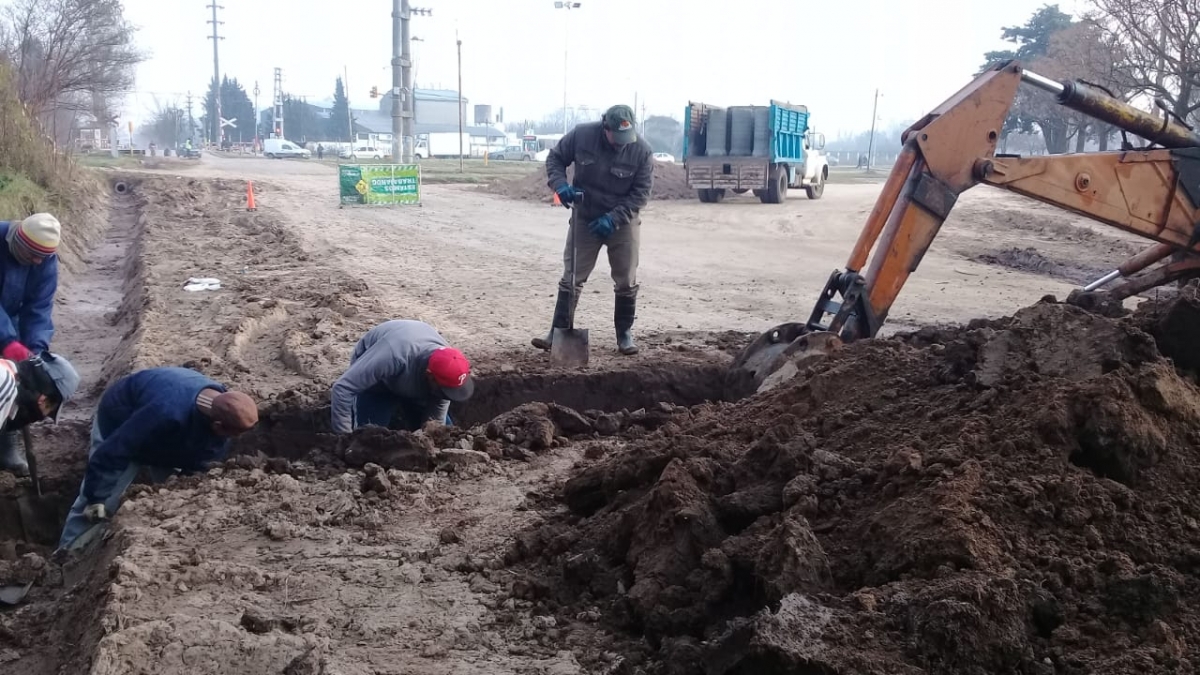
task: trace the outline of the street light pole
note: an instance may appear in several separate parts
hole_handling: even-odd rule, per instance
[[[253,92],[255,98],[254,101],[254,122],[255,126],[254,131],[254,141],[253,153],[257,154],[260,146],[259,137],[259,115],[258,98],[260,94],[260,90],[258,82],[256,80]]]
[[[563,96],[563,134],[568,132],[568,102],[567,92],[569,75],[568,66],[569,44],[569,22],[567,14],[564,18],[564,73]],[[579,9],[583,3],[579,2],[563,1],[557,0],[553,3],[555,8],[564,10]]]
[[[462,55],[461,51],[462,43],[461,39],[458,39],[456,34],[458,79],[458,121],[459,143],[459,169],[460,173],[464,173],[463,144],[463,128],[464,118],[462,83]]]
[[[878,87],[875,91],[870,136],[869,145],[866,163],[866,171],[870,172],[873,158],[873,144],[876,126],[879,92]]]

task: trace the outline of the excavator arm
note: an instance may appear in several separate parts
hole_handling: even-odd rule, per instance
[[[962,193],[981,183],[1012,191],[1156,242],[1086,290],[1135,274],[1175,253],[1194,250],[1200,236],[1200,137],[1188,128],[1138,110],[1082,82],[1057,82],[1024,70],[1019,63],[1010,61],[986,71],[903,134],[904,146],[849,257],[845,270],[834,270],[807,322],[782,324],[763,334],[740,355],[733,367],[751,372],[762,388],[769,388],[795,374],[802,359],[849,341],[876,336],[909,276],[914,272]],[[996,155],[999,136],[1022,82],[1053,94],[1060,104],[1113,125],[1162,147],[1103,152],[1031,157]],[[1127,281],[1109,293],[1122,298],[1175,279],[1200,275],[1200,264],[1189,256]]]

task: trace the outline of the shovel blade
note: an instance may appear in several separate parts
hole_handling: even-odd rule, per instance
[[[589,355],[589,335],[587,329],[566,329],[556,328],[553,332],[551,348],[551,361],[554,365],[566,367],[581,367],[588,365]]]

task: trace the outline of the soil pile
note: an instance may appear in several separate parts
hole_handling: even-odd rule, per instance
[[[1047,300],[1009,318],[849,345],[778,390],[738,403],[678,409],[670,421],[566,482],[563,497],[569,509],[552,511],[543,524],[519,535],[508,560],[529,572],[513,594],[539,601],[565,627],[597,615],[633,639],[621,648],[627,672],[696,673],[1191,673],[1200,663],[1191,637],[1200,632],[1200,390],[1159,352],[1197,343],[1200,302],[1191,299],[1120,320]]]
[[[525,177],[495,181],[483,187],[486,192],[520,200],[549,202],[553,201],[553,194],[546,185],[546,176],[544,168],[540,168]],[[655,162],[654,179],[650,199],[663,200],[695,199],[695,191],[687,186],[686,173],[682,164]],[[573,167],[568,167],[567,173],[569,179],[573,177]]]

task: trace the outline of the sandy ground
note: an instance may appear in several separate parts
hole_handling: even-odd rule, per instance
[[[467,350],[484,351],[522,346],[548,323],[561,264],[565,210],[503,199],[456,186],[427,186],[423,206],[404,209],[337,208],[335,172],[330,167],[300,162],[208,157],[188,174],[261,181],[259,204],[278,209],[313,250],[326,254],[385,298],[386,308],[396,315],[428,319]],[[643,213],[638,330],[759,331],[778,323],[806,317],[833,268],[842,268],[879,191],[879,185],[831,185],[820,201],[793,195],[782,208],[768,207],[747,196],[715,205],[696,202],[652,203]],[[964,321],[976,316],[1006,314],[1046,293],[1066,294],[1072,286],[1061,281],[976,262],[977,255],[1033,246],[1067,260],[1080,259],[1079,242],[1055,243],[1054,225],[1083,223],[1082,219],[1035,206],[1027,199],[980,187],[966,195],[893,309],[891,322],[908,325]],[[603,334],[611,327],[611,297],[606,262],[601,262],[585,290],[576,321]],[[1107,269],[1124,258],[1117,253],[1095,261],[1097,269]],[[1086,239],[1102,253],[1111,237],[1096,235]]]
[[[137,367],[186,364],[256,395],[268,410],[315,410],[313,421],[277,423],[270,446],[297,462],[275,471],[260,464],[220,469],[205,479],[137,491],[98,550],[38,577],[29,605],[0,616],[0,672],[91,672],[95,675],[259,673],[583,673],[570,645],[533,600],[514,599],[502,562],[509,536],[540,518],[536,508],[592,445],[554,441],[522,462],[476,454],[462,455],[471,464],[433,473],[389,470],[386,490],[369,481],[363,467],[331,471],[316,461],[306,439],[319,430],[322,398],[364,330],[390,317],[428,320],[468,353],[485,375],[489,415],[550,392],[582,408],[635,409],[661,399],[690,404],[708,396],[695,382],[646,390],[628,371],[684,372],[727,360],[739,334],[806,317],[830,272],[843,265],[879,187],[831,184],[819,202],[795,196],[780,208],[734,198],[716,206],[690,202],[653,203],[644,214],[639,330],[647,349],[632,359],[612,355],[611,302],[604,262],[581,304],[577,323],[593,329],[593,372],[614,376],[603,383],[551,373],[527,340],[547,327],[560,265],[565,211],[447,186],[427,186],[423,206],[397,209],[337,208],[335,169],[313,163],[208,157],[184,170],[131,173],[132,194],[114,199],[108,221],[98,225],[87,265],[64,288],[56,316],[63,332],[55,346],[78,362],[88,394],[76,407],[77,422],[52,433],[41,430],[57,495],[48,509],[64,510],[83,467],[83,433],[94,397],[112,378]],[[892,312],[892,328],[1003,315],[1052,292],[1064,297],[1077,277],[1113,267],[1136,245],[1013,196],[981,189],[966,196]],[[221,291],[188,293],[181,286],[196,275],[222,279]],[[52,543],[27,534],[13,554],[42,552]],[[259,211],[247,214],[243,200],[246,180],[255,181]],[[602,652],[612,640],[598,627],[585,648]],[[455,448],[486,448],[479,436],[454,440]],[[21,490],[21,486],[0,484],[0,499]],[[1032,261],[1040,274],[1008,269]],[[1041,258],[1012,256],[1032,246]],[[89,616],[82,637],[75,623]]]

